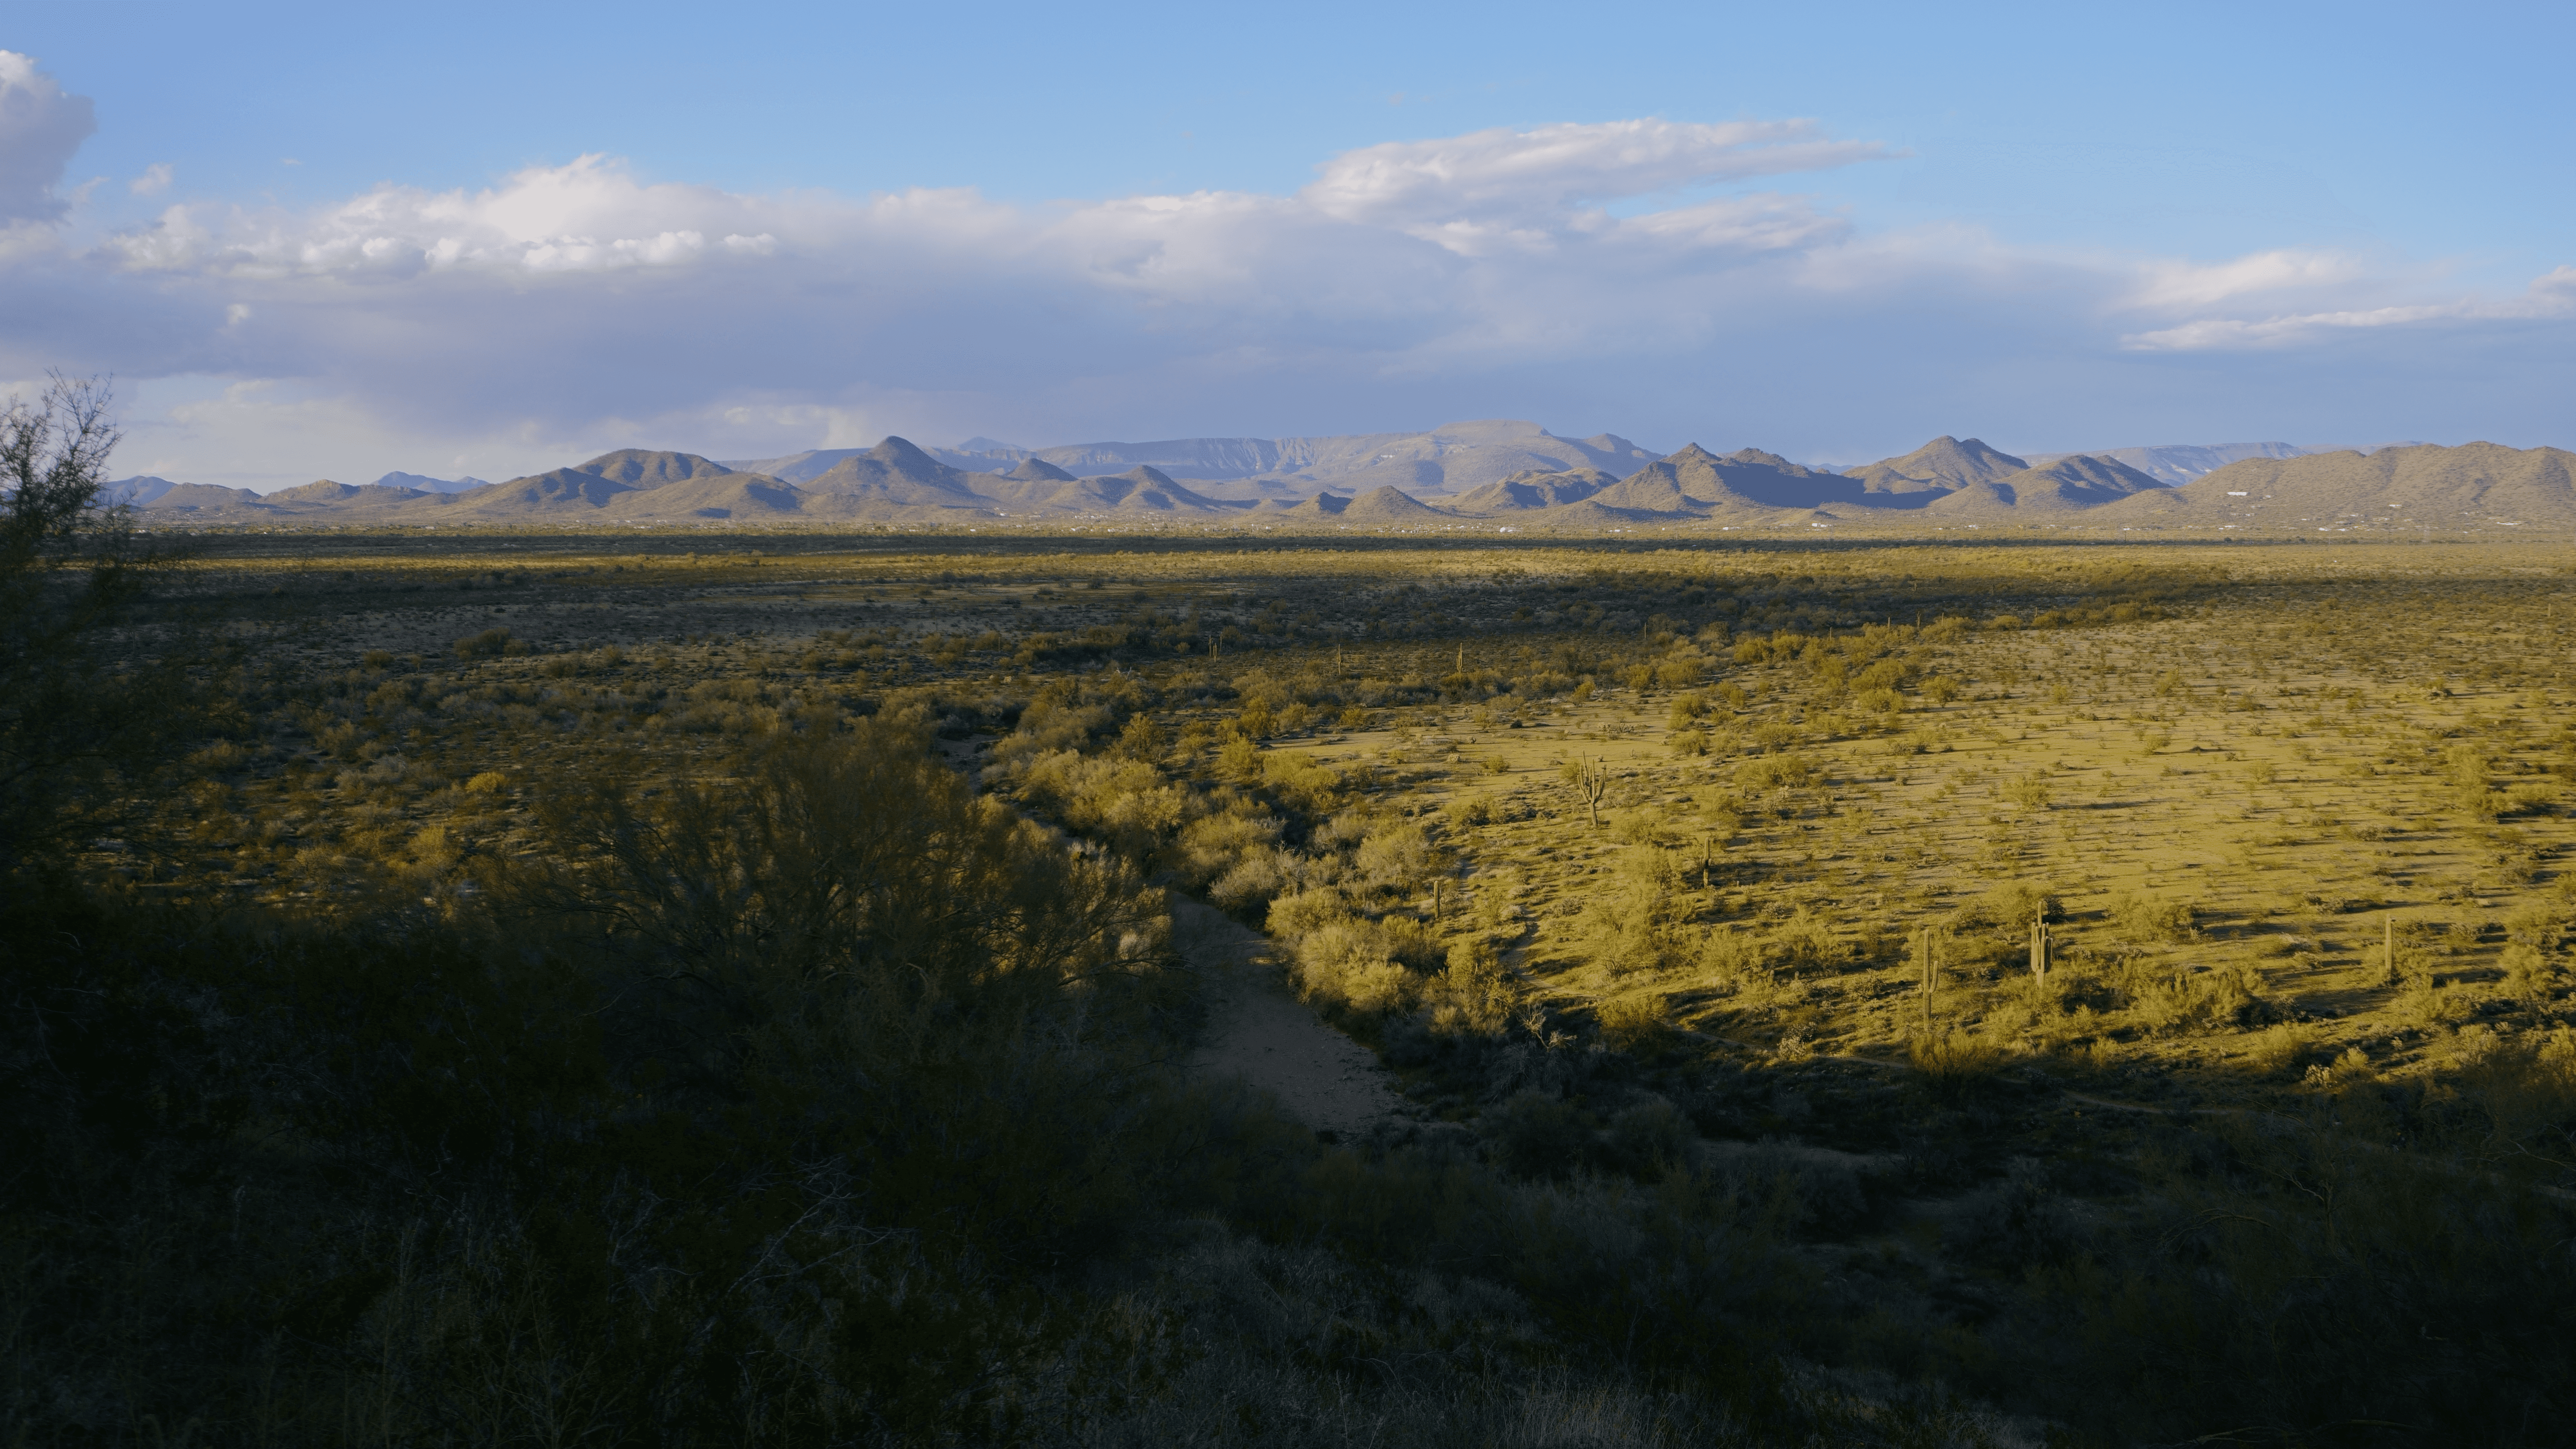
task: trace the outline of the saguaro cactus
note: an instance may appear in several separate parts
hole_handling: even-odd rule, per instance
[[[1926,925],[1918,932],[1916,953],[1921,982],[1924,1020],[1927,1031],[1932,1023],[1934,1003],[1939,983],[1940,959],[1939,943],[1932,927]]]
[[[2035,982],[2044,983],[2051,961],[2052,940],[2043,908],[2035,912],[2030,935],[2030,968]]]
[[[1586,805],[1591,826],[1597,830],[1600,824],[1598,812],[1600,803],[1606,796],[1610,781],[1605,759],[1596,758],[1590,761],[1568,762],[1564,772],[1566,779]]]

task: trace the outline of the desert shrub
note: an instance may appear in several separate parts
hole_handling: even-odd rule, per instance
[[[1372,1014],[1405,1011],[1424,999],[1425,974],[1443,964],[1448,952],[1428,926],[1402,915],[1377,921],[1352,912],[1346,900],[1331,890],[1311,890],[1273,900],[1268,915],[1270,932],[1289,947],[1293,978],[1303,996],[1334,1008]]]
[[[1868,1211],[1868,1195],[1857,1169],[1839,1155],[1768,1139],[1721,1158],[1717,1175],[1742,1199],[1763,1204],[1772,1221],[1782,1228],[1833,1234],[1860,1221]]]
[[[1477,827],[1490,823],[1493,818],[1493,802],[1490,796],[1478,793],[1461,793],[1453,797],[1442,805],[1442,817],[1452,831]]]
[[[1277,750],[1262,756],[1260,776],[1265,788],[1290,807],[1312,817],[1333,810],[1345,785],[1342,775],[1304,751]]]
[[[1613,1115],[1607,1127],[1608,1150],[1615,1161],[1632,1174],[1651,1179],[1688,1164],[1695,1133],[1688,1116],[1667,1100],[1657,1098],[1625,1108]]]
[[[1271,902],[1265,916],[1267,933],[1283,942],[1291,942],[1323,926],[1343,919],[1352,914],[1350,902],[1338,890],[1324,886],[1281,896]]]
[[[1498,951],[1488,939],[1475,938],[1450,945],[1442,972],[1422,990],[1428,1027],[1434,1035],[1445,1037],[1500,1037],[1508,1025],[1518,997],[1504,973]]]
[[[475,774],[466,780],[463,787],[467,793],[477,795],[495,795],[507,791],[510,785],[509,776],[497,771],[483,771]]]
[[[1735,788],[1748,795],[1761,795],[1777,790],[1808,787],[1816,782],[1817,774],[1813,763],[1803,756],[1785,755],[1768,755],[1747,760],[1739,764],[1734,773]],[[1763,742],[1764,726],[1754,732],[1757,742]]]
[[[1614,974],[1661,971],[1682,965],[1690,950],[1689,932],[1683,918],[1679,868],[1673,856],[1654,845],[1634,845],[1622,852],[1609,878],[1587,903],[1576,927],[1592,962]]]
[[[2027,930],[2035,918],[2053,918],[2057,910],[2056,899],[2040,886],[2025,882],[2013,882],[1996,885],[1953,910],[1949,923],[1957,931],[1984,931],[2008,934]]]
[[[2365,1087],[2377,1081],[2377,1074],[2366,1053],[2358,1047],[2349,1047],[2332,1061],[2310,1065],[2305,1074],[2304,1083],[2311,1088],[2329,1092],[2342,1092],[2358,1087]]]
[[[1753,979],[1770,968],[1762,940],[1750,933],[1721,925],[1702,935],[1695,956],[1698,969],[1712,980],[1723,985],[1739,985]]]
[[[1266,905],[1273,898],[1296,888],[1299,881],[1299,861],[1293,853],[1282,849],[1254,847],[1240,852],[1233,864],[1207,886],[1209,900],[1224,910],[1239,911]]]
[[[1256,862],[1255,871],[1274,871],[1281,825],[1276,818],[1239,811],[1226,811],[1204,815],[1183,825],[1162,858],[1192,888],[1202,888],[1225,877],[1248,861]]]
[[[2539,949],[2527,943],[2514,942],[2508,944],[2499,956],[2498,964],[2502,972],[2499,990],[2509,999],[2541,1007],[2552,1000],[2560,975]]]
[[[1652,681],[1657,687],[1677,690],[1694,688],[1704,678],[1705,662],[1694,654],[1677,654],[1668,657],[1653,666]]]
[[[1491,1138],[1497,1159],[1509,1171],[1524,1178],[1564,1177],[1580,1169],[1592,1155],[1594,1139],[1580,1112],[1558,1096],[1526,1089],[1507,1099],[1493,1114]]]
[[[1053,694],[1043,693],[1021,712],[1016,730],[995,744],[990,759],[1008,773],[1022,769],[1037,756],[1066,751],[1082,752],[1098,737],[1106,733],[1112,721],[1111,711],[1104,705],[1080,706]]]
[[[2250,1045],[2248,1057],[2255,1069],[2270,1077],[2294,1077],[2302,1073],[2316,1045],[2316,1031],[2303,1023],[2283,1022],[2271,1026],[2256,1037]]]
[[[2483,1116],[2493,1141],[2513,1143],[2563,1166],[2576,1162],[2576,1031],[2565,1027],[2507,1037],[2480,1026],[2462,1030],[2454,1047],[2454,1064],[2461,1093]]]
[[[1840,968],[1851,960],[1851,947],[1837,936],[1831,921],[1802,905],[1785,921],[1770,930],[1766,954],[1773,969],[1810,971]]]
[[[2035,770],[2016,777],[2004,786],[2002,792],[2005,799],[2024,809],[2035,810],[2048,808],[2053,798],[2053,789],[2043,775]]]
[[[2085,1240],[2080,1223],[2063,1199],[2049,1189],[2045,1167],[2033,1158],[2016,1158],[2009,1163],[2004,1181],[1980,1194],[1971,1207],[1955,1219],[1948,1237],[1953,1247],[1972,1259],[1999,1267],[2021,1270],[2062,1263],[2078,1254]]]
[[[1915,1033],[1908,1041],[1908,1060],[1938,1092],[1953,1093],[1989,1079],[2002,1067],[2003,1054],[1994,1041],[1965,1030],[1935,1030]]]
[[[1188,792],[1166,780],[1152,764],[1111,755],[1085,756],[1070,749],[1032,755],[1016,768],[1017,793],[1024,802],[1056,818],[1069,829],[1101,841],[1131,859],[1148,859],[1181,825],[1191,811]]]
[[[2170,900],[2146,892],[2125,892],[2113,897],[2109,907],[2111,915],[2123,933],[2135,941],[2168,943],[2188,940],[2192,935],[2196,909],[2187,902]]]
[[[1650,992],[1603,999],[1595,1005],[1595,1018],[1605,1043],[1616,1050],[1648,1054],[1664,1048],[1674,1037],[1667,1001],[1662,993]]]
[[[1439,860],[1431,841],[1419,825],[1410,821],[1390,819],[1377,824],[1360,842],[1353,861],[1362,881],[1377,890],[1407,892],[1428,878]]]
[[[179,912],[13,896],[0,921],[0,1155],[49,1164],[42,1183],[12,1173],[0,1206],[20,1230],[1,1291],[14,1365],[50,1386],[0,1402],[16,1439],[149,1438],[160,1423],[257,1427],[287,1443],[337,1439],[358,1402],[381,1439],[584,1437],[602,1442],[683,1443],[717,1422],[761,1438],[932,1437],[1037,1389],[1024,1350],[1066,1339],[1086,1313],[1039,1306],[1034,1275],[1091,1261],[1117,1241],[1123,1215],[1169,1190],[1141,1115],[1169,1087],[1159,899],[1122,866],[1074,856],[927,758],[909,733],[785,744],[742,763],[728,783],[639,799],[622,778],[567,782],[542,803],[543,853],[486,877],[498,913],[478,928],[193,919]]]
[[[532,646],[525,641],[515,639],[509,629],[497,627],[455,640],[452,649],[457,657],[466,659],[496,657],[506,655],[525,655],[532,652]]]

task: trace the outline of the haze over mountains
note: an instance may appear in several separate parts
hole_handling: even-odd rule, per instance
[[[873,446],[724,462],[682,452],[629,449],[499,484],[394,473],[364,486],[324,480],[266,495],[143,477],[114,485],[153,522],[210,524],[505,526],[514,524],[992,526],[1010,522],[1160,522],[1326,529],[1395,528],[1621,532],[1702,524],[1716,529],[1869,526],[1972,529],[2006,524],[2276,531],[2576,527],[2568,452],[2544,447],[2397,445],[2327,452],[2278,443],[2166,446],[2023,458],[1971,438],[1938,437],[1912,452],[1835,473],[1750,447],[1719,455],[1693,444],[1660,458],[1613,434],[1563,440],[1526,421],[1452,423],[1425,433],[1301,439],[1191,439],[1024,450],[978,438],[974,448],[926,449],[892,436]]]

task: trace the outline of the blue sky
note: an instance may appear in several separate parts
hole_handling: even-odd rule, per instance
[[[386,7],[61,3],[0,21],[0,379],[112,370],[128,402],[126,468],[259,487],[404,470],[497,477],[628,444],[741,456],[906,436],[1027,441],[1417,429],[1460,417],[1529,416],[1557,430],[1860,462],[1947,432],[2030,450],[2238,440],[2571,443],[2565,394],[2576,352],[2576,196],[2562,81],[2576,26],[2569,7],[1892,7],[1279,7],[1245,18],[1216,7]]]

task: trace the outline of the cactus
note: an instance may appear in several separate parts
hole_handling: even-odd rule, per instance
[[[1592,828],[1599,829],[1599,805],[1606,796],[1611,778],[1604,759],[1596,758],[1590,761],[1567,761],[1562,768],[1563,777],[1585,803]]]
[[[2051,960],[2052,939],[2045,917],[2045,907],[2034,913],[2030,939],[2030,966],[2034,982],[2044,983]]]

